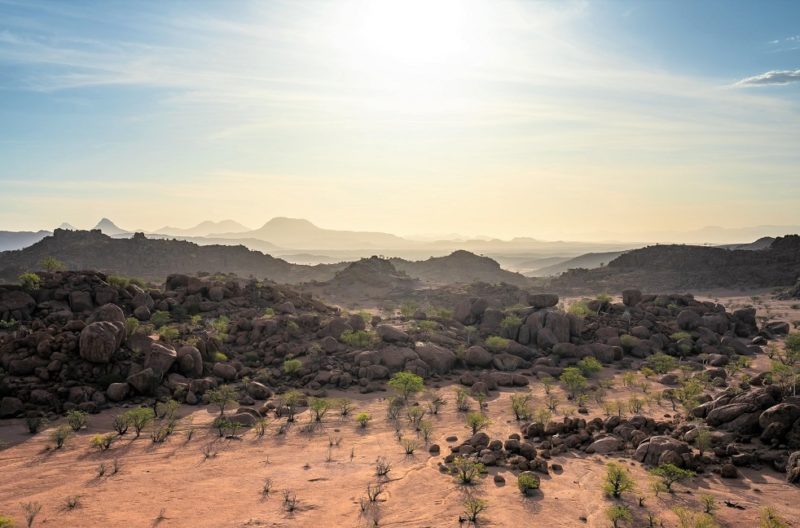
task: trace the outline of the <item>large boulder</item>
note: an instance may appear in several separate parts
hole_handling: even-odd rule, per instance
[[[108,322],[125,323],[125,315],[121,308],[115,304],[107,303],[95,310],[90,317],[89,322]]]
[[[377,325],[376,331],[379,337],[384,341],[390,343],[405,343],[410,341],[410,336],[402,330],[393,326],[386,324]]]
[[[677,324],[680,329],[690,331],[696,329],[702,322],[701,316],[695,311],[690,309],[685,309],[678,313],[676,320]]]
[[[237,375],[236,368],[232,365],[225,363],[216,363],[213,368],[212,373],[217,376],[227,381],[232,381],[236,379]]]
[[[681,455],[690,453],[691,449],[688,444],[679,440],[666,436],[653,436],[648,440],[641,443],[636,450],[634,456],[635,459],[647,465],[654,466],[664,463],[668,460],[675,462],[682,458]]]
[[[153,393],[159,385],[161,381],[161,377],[149,368],[147,368],[131,375],[127,378],[127,382],[138,392],[144,395],[149,395]]]
[[[246,385],[246,391],[249,396],[256,400],[265,400],[269,399],[272,395],[272,391],[260,382],[252,381]]]
[[[396,372],[404,369],[407,362],[420,358],[412,349],[405,347],[389,346],[377,352],[377,356],[381,364],[388,368],[391,372]]]
[[[767,409],[760,414],[759,419],[759,425],[765,432],[769,431],[769,435],[761,438],[779,438],[789,431],[792,426],[800,417],[800,407],[790,403],[780,403]]]
[[[789,457],[786,468],[786,476],[787,482],[794,484],[800,484],[800,450],[792,453]]]
[[[109,363],[114,352],[118,349],[122,342],[124,335],[124,328],[122,324],[117,322],[100,321],[89,324],[80,332],[79,347],[79,354],[84,360],[95,363]]]
[[[177,359],[177,352],[172,347],[158,343],[152,343],[145,356],[144,367],[152,369],[157,375],[164,376],[171,368]]]
[[[552,307],[557,305],[559,301],[559,297],[557,294],[547,293],[542,293],[538,294],[528,294],[528,303],[533,307],[537,309],[547,308]]]
[[[6,396],[0,400],[0,418],[11,418],[21,414],[24,410],[24,405],[18,398]]]
[[[426,363],[430,367],[433,372],[440,374],[445,374],[454,368],[456,361],[456,356],[452,351],[436,345],[430,344],[416,345],[415,350],[420,359]]]
[[[179,371],[185,376],[191,378],[198,378],[203,376],[203,366],[202,355],[196,347],[189,345],[184,345],[179,348],[177,352],[178,366]]]
[[[483,348],[479,346],[473,346],[468,348],[464,357],[464,361],[468,367],[479,367],[484,368],[489,366],[492,362],[493,358],[492,354],[487,351]]]
[[[106,391],[106,395],[108,399],[113,402],[119,402],[123,400],[128,396],[129,392],[129,383],[113,383],[109,385]]]
[[[93,300],[90,292],[75,290],[69,293],[69,299],[70,309],[75,313],[90,311],[93,307]]]
[[[625,306],[632,307],[638,305],[642,301],[643,297],[641,290],[636,289],[627,289],[622,292],[622,296],[623,302]]]
[[[718,406],[706,414],[706,422],[712,426],[717,427],[734,420],[747,413],[751,413],[758,410],[755,406],[749,403],[730,403],[732,404]]]
[[[14,313],[12,312],[18,312],[28,314],[36,308],[36,301],[27,293],[21,290],[9,290],[7,291],[0,291],[0,316],[5,312]]]
[[[609,436],[595,441],[587,447],[587,453],[607,454],[611,452],[619,450],[623,445],[623,444],[617,437]]]

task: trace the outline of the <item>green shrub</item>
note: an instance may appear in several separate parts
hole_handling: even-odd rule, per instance
[[[314,415],[314,421],[321,422],[324,416],[331,407],[332,405],[330,401],[326,399],[322,398],[313,398],[309,403],[309,407]]]
[[[759,528],[789,528],[789,524],[782,518],[778,514],[772,507],[762,507],[760,510],[760,521]]]
[[[603,367],[601,363],[595,358],[590,356],[582,358],[578,363],[578,367],[584,376],[589,377],[601,371]]]
[[[471,430],[473,435],[489,426],[490,422],[488,418],[479,412],[469,412],[466,417],[466,424]]]
[[[229,385],[223,385],[219,387],[208,391],[207,394],[209,403],[218,407],[220,411],[220,416],[224,415],[225,406],[236,402],[238,398],[238,395],[235,389]]]
[[[134,317],[127,317],[124,324],[125,328],[125,335],[130,338],[136,331],[140,325],[139,321]]]
[[[371,415],[365,412],[361,412],[356,416],[356,420],[360,426],[360,427],[365,428],[372,418]]]
[[[627,506],[621,505],[614,505],[606,508],[606,514],[607,518],[611,521],[614,528],[618,528],[620,522],[628,522],[632,520],[632,515],[630,510]]]
[[[459,456],[455,458],[452,464],[451,471],[456,477],[457,481],[462,484],[468,485],[474,483],[477,479],[485,470],[484,465],[469,458]]]
[[[531,491],[539,489],[540,485],[540,479],[533,474],[529,472],[524,472],[518,476],[517,482],[518,488],[522,494],[526,495],[530,493]]]
[[[363,330],[345,330],[340,336],[340,341],[355,348],[367,348],[374,342],[374,338],[372,334]]]
[[[410,372],[405,371],[394,374],[388,383],[389,387],[396,391],[406,402],[410,396],[411,396],[422,391],[424,387],[424,382],[423,378]]]
[[[165,325],[169,323],[171,319],[171,314],[167,311],[162,310],[158,310],[153,312],[150,319],[150,323],[153,324],[156,329],[158,329]]]
[[[635,484],[628,470],[619,464],[612,462],[607,464],[607,471],[603,485],[603,489],[606,494],[614,498],[619,498],[624,492],[631,491],[635,488]]]
[[[621,345],[624,349],[629,350],[633,348],[639,344],[641,340],[631,335],[625,334],[619,337]]]
[[[67,439],[73,434],[73,430],[70,426],[66,424],[62,424],[51,433],[51,438],[56,444],[55,448],[58,449],[62,448]]]
[[[215,331],[217,335],[224,338],[228,332],[230,320],[228,316],[223,315],[211,321],[210,324],[211,328]]]
[[[659,374],[666,374],[677,367],[677,359],[662,352],[658,352],[647,359],[647,366],[655,372]]]
[[[674,483],[684,481],[695,476],[695,473],[689,470],[683,469],[671,464],[663,464],[649,471],[651,474],[660,478],[664,488],[669,492],[673,492],[671,487]]]
[[[501,322],[501,328],[508,330],[512,329],[517,328],[521,326],[522,322],[521,318],[515,315],[511,314],[506,316]]]
[[[670,335],[670,338],[675,341],[680,341],[684,339],[691,339],[691,335],[687,332],[683,331],[679,331],[674,333]]]
[[[579,368],[573,367],[568,367],[563,370],[559,379],[565,386],[571,395],[574,397],[586,387],[587,381],[581,372]]]
[[[10,517],[4,515],[0,515],[0,528],[15,528],[15,524],[14,520]]]
[[[486,338],[485,343],[486,347],[493,351],[498,352],[506,350],[510,342],[509,340],[499,336],[490,336]]]
[[[512,411],[517,421],[528,420],[532,417],[532,412],[530,406],[530,402],[532,399],[532,395],[528,393],[523,393],[519,394],[511,394],[511,403]]]
[[[174,326],[163,326],[158,329],[158,334],[161,340],[168,342],[172,342],[178,339],[180,335],[180,332],[178,328]]]
[[[464,499],[463,505],[464,507],[464,513],[467,520],[474,525],[477,525],[478,521],[478,515],[487,509],[487,502],[481,499],[469,496]]]
[[[300,372],[303,366],[302,360],[294,359],[286,359],[283,364],[283,371],[288,375],[294,375]]]
[[[88,413],[78,410],[71,410],[66,413],[66,419],[69,426],[76,432],[88,425]]]
[[[91,442],[92,447],[97,447],[99,450],[104,451],[109,449],[117,437],[112,433],[107,433],[105,434],[97,434],[92,437]]]
[[[213,353],[212,358],[214,362],[224,362],[228,360],[228,356],[224,353],[220,351],[217,351]]]
[[[429,333],[436,331],[439,327],[438,323],[432,320],[421,320],[416,322],[416,326],[418,330],[422,332]]]
[[[150,423],[155,420],[155,413],[152,408],[146,407],[139,407],[125,412],[124,414],[127,418],[129,424],[134,428],[136,439],[140,436],[141,431]]]
[[[65,266],[63,262],[51,256],[48,256],[41,259],[40,264],[41,268],[49,272],[61,271],[65,269]]]
[[[31,272],[27,272],[20,275],[18,279],[23,288],[27,291],[33,291],[37,290],[40,286],[42,281],[39,275],[35,273]]]
[[[585,317],[589,315],[593,315],[595,312],[589,309],[587,301],[583,300],[574,302],[570,305],[568,309],[568,313],[580,317]]]

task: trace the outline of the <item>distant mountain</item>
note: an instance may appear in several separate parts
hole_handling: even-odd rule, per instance
[[[772,287],[784,287],[794,284],[800,275],[800,235],[788,235],[776,238],[767,249],[728,249],[717,247],[685,245],[656,245],[626,252],[610,262],[605,267],[592,269],[572,269],[551,280],[549,285],[556,291],[602,292],[620,291],[625,288],[639,288],[649,293],[662,293],[679,291],[742,290]]]
[[[763,237],[751,243],[731,244],[719,246],[720,247],[731,250],[759,250],[768,248],[775,241],[775,237]]]
[[[22,272],[37,269],[43,257],[52,256],[62,261],[68,269],[75,270],[91,269],[113,274],[156,280],[162,280],[170,273],[231,272],[243,277],[251,276],[283,283],[291,283],[329,279],[345,265],[330,265],[308,266],[296,265],[241,246],[214,245],[200,246],[187,241],[154,239],[139,235],[128,238],[116,238],[94,231],[79,231],[58,230],[23,250],[0,252],[0,278],[12,281]]]
[[[386,249],[408,247],[414,243],[400,237],[386,233],[361,231],[342,231],[319,228],[308,220],[277,217],[270,220],[259,229],[241,232],[222,233],[215,235],[220,238],[255,238],[267,241],[284,248],[293,249],[315,249],[319,250],[330,249]]]
[[[200,223],[193,227],[187,228],[181,228],[166,226],[159,229],[155,232],[162,234],[184,236],[200,236],[205,237],[220,233],[245,232],[251,229],[233,220],[223,220],[218,222],[210,221],[205,221]]]
[[[45,237],[51,235],[51,232],[42,230],[34,232],[24,231],[20,232],[4,231],[0,231],[0,251],[17,250],[31,245],[41,240]]]
[[[545,277],[558,275],[570,269],[584,268],[585,269],[592,269],[600,267],[607,264],[616,258],[625,253],[624,251],[616,251],[618,252],[589,253],[547,266],[525,274],[527,277]]]
[[[72,230],[76,230],[76,228],[70,224],[66,222],[64,222],[57,228],[59,229]]]
[[[122,235],[130,234],[130,231],[124,230],[120,228],[107,218],[102,218],[94,228],[109,236]]]
[[[520,274],[502,269],[496,261],[488,257],[479,256],[465,250],[459,250],[443,257],[434,257],[421,261],[409,261],[401,259],[391,259],[392,263],[397,270],[429,283],[442,284],[484,282],[492,284],[505,283],[521,286],[529,285],[528,279]]]

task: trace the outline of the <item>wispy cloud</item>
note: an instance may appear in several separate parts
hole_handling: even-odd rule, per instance
[[[754,76],[743,79],[734,84],[738,86],[756,86],[779,85],[784,85],[792,83],[800,82],[800,69],[796,70],[776,70],[770,71]]]

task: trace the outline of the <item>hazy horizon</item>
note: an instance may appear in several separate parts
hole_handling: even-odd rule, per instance
[[[0,230],[53,229],[64,221],[85,229],[106,216],[125,229],[186,228],[205,220],[233,219],[255,229],[277,216],[307,219],[322,228],[382,232],[411,236],[456,233],[469,237],[596,241],[682,241],[667,237],[711,227],[799,226],[800,96],[800,4],[785,3],[772,10],[753,2],[685,2],[579,1],[540,3],[489,0],[292,2],[142,2],[137,4],[0,0],[0,159]]]

